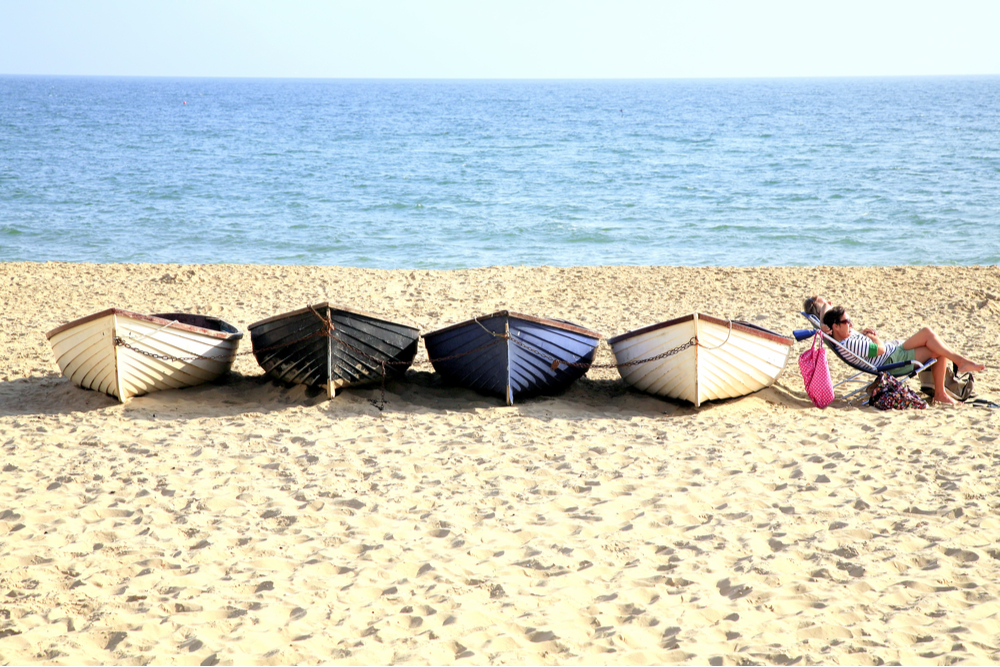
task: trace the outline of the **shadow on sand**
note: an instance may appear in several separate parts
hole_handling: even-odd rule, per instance
[[[107,410],[121,411],[123,416],[134,419],[189,419],[226,417],[277,412],[296,407],[315,408],[327,413],[332,419],[368,415],[415,413],[438,413],[500,409],[535,418],[579,419],[678,416],[707,412],[742,398],[706,403],[699,409],[685,402],[659,398],[636,391],[619,380],[580,379],[559,395],[527,398],[508,408],[500,398],[481,395],[473,391],[448,385],[436,373],[410,370],[404,378],[386,382],[382,411],[377,406],[384,396],[379,384],[344,388],[330,401],[323,389],[279,382],[262,375],[227,374],[214,383],[134,397],[125,404],[106,394],[82,389],[55,373],[0,382],[0,416],[69,414]],[[779,384],[755,394],[769,401],[795,410],[812,407],[808,399],[788,390]]]

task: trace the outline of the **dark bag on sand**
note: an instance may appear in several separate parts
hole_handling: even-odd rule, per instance
[[[960,378],[956,373],[957,368],[954,364],[946,365],[945,384],[946,390],[951,397],[957,401],[966,402],[976,397],[974,376],[969,372],[964,378]],[[918,374],[921,384],[921,391],[932,398],[935,392],[932,371],[929,369]]]
[[[977,395],[975,391],[974,377],[970,372],[960,390],[959,396],[961,401],[967,401],[975,398]],[[960,382],[956,376],[956,383]]]
[[[879,373],[878,378],[867,388],[870,397],[869,404],[874,407],[881,410],[923,409],[927,409],[927,403],[915,392],[894,376],[886,373]]]

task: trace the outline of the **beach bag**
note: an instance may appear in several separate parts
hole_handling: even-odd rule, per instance
[[[962,379],[956,373],[957,368],[952,364],[946,366],[945,385],[946,390],[951,397],[958,401],[965,402],[976,398],[975,383],[974,377],[970,372]],[[928,369],[918,374],[921,385],[921,391],[932,398],[934,397],[934,386],[932,370]]]
[[[801,355],[798,360],[807,394],[815,406],[822,409],[828,406],[834,399],[834,394],[824,346],[821,344],[817,346],[817,342],[822,340],[823,333],[819,331],[815,334],[812,347]]]
[[[915,392],[894,376],[886,373],[879,373],[878,377],[868,388],[869,398],[869,405],[881,410],[926,409],[928,404]]]
[[[954,382],[954,386],[946,384],[946,389],[953,392],[959,399],[964,402],[976,398],[974,376],[969,372],[964,381],[960,379],[956,376],[953,378]]]

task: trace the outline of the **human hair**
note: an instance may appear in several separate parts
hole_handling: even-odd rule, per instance
[[[803,306],[803,310],[806,314],[818,317],[822,317],[824,313],[820,312],[820,306],[817,304],[818,296],[813,296],[805,299]]]
[[[823,317],[823,324],[832,329],[833,325],[838,323],[844,316],[846,311],[843,307],[838,306],[829,309]]]

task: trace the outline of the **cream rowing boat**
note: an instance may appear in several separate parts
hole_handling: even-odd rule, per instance
[[[752,324],[722,319],[703,314],[694,313],[679,318],[638,329],[608,340],[619,365],[619,372],[626,383],[654,395],[686,400],[699,407],[704,401],[743,396],[771,385],[786,365],[793,340]]]
[[[242,334],[232,325],[217,318],[181,313],[146,315],[116,308],[111,308],[73,321],[49,331],[47,335],[63,374],[78,386],[106,393],[124,402],[134,396],[156,391],[191,386],[214,380],[230,369]]]

